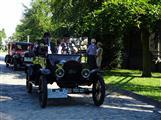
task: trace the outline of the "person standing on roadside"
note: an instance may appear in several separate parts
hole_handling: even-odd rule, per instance
[[[88,56],[87,62],[89,66],[90,69],[95,69],[96,67],[96,49],[97,51],[96,43],[96,39],[92,38],[94,39],[91,39],[91,44],[88,46],[87,51],[87,58]]]
[[[98,42],[97,45],[96,58],[96,64],[98,69],[101,69],[102,57],[103,52],[103,48],[101,47],[104,45],[100,42]]]

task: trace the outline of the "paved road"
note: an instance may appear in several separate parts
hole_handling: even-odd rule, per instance
[[[158,109],[151,105],[148,105],[142,102],[127,96],[120,95],[116,93],[108,93],[104,103],[101,107],[97,107],[93,105],[92,99],[90,95],[75,95],[71,96],[67,99],[60,99],[58,100],[54,99],[50,99],[48,104],[45,109],[41,109],[39,105],[38,99],[38,95],[35,89],[32,94],[28,94],[25,89],[25,75],[23,71],[18,71],[14,72],[11,68],[6,68],[3,60],[3,56],[0,56],[0,120],[78,120],[133,120],[161,120],[161,114],[159,113],[160,109]]]

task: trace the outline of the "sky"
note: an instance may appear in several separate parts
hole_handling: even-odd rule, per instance
[[[22,19],[23,15],[23,13],[24,9],[23,4],[29,7],[31,0],[0,0],[0,29],[1,31],[3,27],[5,30],[5,32],[7,36],[8,37],[12,36],[12,35],[15,31],[16,26],[19,24],[20,24],[20,19]]]

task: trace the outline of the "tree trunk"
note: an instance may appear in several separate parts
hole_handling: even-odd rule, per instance
[[[151,77],[151,54],[149,50],[149,32],[148,31],[144,29],[144,30],[141,31],[141,39],[142,43],[143,57],[143,66],[142,77]]]

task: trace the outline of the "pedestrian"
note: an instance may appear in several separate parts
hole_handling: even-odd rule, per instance
[[[96,49],[97,51],[96,43],[96,39],[92,38],[94,39],[91,39],[91,44],[88,46],[87,51],[87,62],[89,66],[90,69],[95,69],[96,67]]]
[[[98,42],[97,45],[96,58],[96,64],[98,69],[101,69],[102,57],[103,52],[103,48],[101,47],[104,45],[100,42]]]

